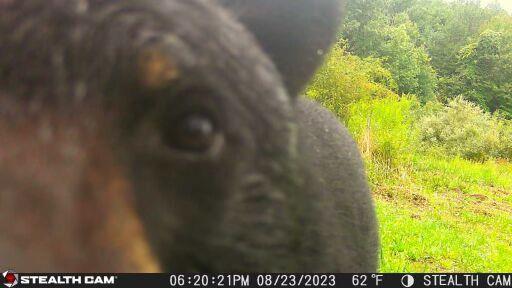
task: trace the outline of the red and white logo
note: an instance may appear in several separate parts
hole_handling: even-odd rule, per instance
[[[13,287],[17,285],[18,284],[18,280],[19,278],[17,273],[11,270],[9,270],[2,273],[3,279],[3,284],[7,287]]]

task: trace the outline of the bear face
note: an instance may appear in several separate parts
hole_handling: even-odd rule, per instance
[[[219,272],[237,271],[268,272],[370,271],[375,269],[376,241],[373,208],[356,148],[350,138],[333,117],[296,97],[320,62],[333,37],[339,13],[336,0],[321,2],[302,1],[276,4],[274,14],[264,17],[272,2],[253,6],[255,2],[190,0],[120,1],[98,0],[46,0],[0,1],[0,219],[6,219],[0,225],[0,258],[0,265],[23,271],[63,272],[143,272],[148,271]],[[323,19],[315,29],[304,29],[305,22],[293,18],[300,7],[313,12],[308,19]],[[270,18],[274,24],[299,23],[293,31],[261,24]],[[299,30],[308,41],[298,41]],[[240,11],[256,11],[250,17]],[[333,12],[322,18],[323,11]]]
[[[2,5],[2,40],[3,150],[3,165],[2,219],[13,219],[5,225],[17,223],[15,231],[3,235],[0,244],[2,259],[13,259],[16,269],[93,269],[89,262],[106,263],[96,267],[111,269],[117,256],[132,258],[115,269],[139,269],[137,257],[117,254],[142,253],[163,268],[189,270],[213,269],[203,263],[202,257],[243,257],[243,253],[255,253],[264,248],[266,240],[249,238],[243,243],[245,226],[264,222],[287,210],[279,205],[266,207],[264,203],[273,197],[280,197],[280,187],[271,182],[285,173],[289,147],[293,141],[290,101],[272,64],[257,47],[250,35],[224,12],[202,1],[25,1]],[[33,253],[40,254],[41,263],[15,261]],[[131,241],[109,237],[140,238],[138,244],[114,243]],[[128,236],[129,231],[112,232],[120,229],[133,230],[141,235]],[[35,225],[41,234],[31,231]]]

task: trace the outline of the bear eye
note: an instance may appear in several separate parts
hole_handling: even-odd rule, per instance
[[[216,137],[216,128],[213,119],[208,115],[201,113],[190,113],[180,117],[171,123],[166,124],[171,126],[163,136],[163,142],[171,148],[198,153],[207,151],[213,144]]]

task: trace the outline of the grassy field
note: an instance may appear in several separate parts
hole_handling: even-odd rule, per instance
[[[402,166],[394,170],[391,175],[383,172],[378,165],[367,164],[373,192],[375,196],[379,220],[382,245],[380,270],[386,272],[512,272],[512,164],[507,162],[496,162],[476,163],[460,159],[441,160],[428,156],[415,156],[407,167]]]

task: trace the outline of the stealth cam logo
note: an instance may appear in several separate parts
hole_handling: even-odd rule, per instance
[[[19,278],[17,273],[9,270],[2,273],[3,279],[3,284],[7,287],[13,287],[17,285],[18,284],[18,280]]]

